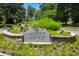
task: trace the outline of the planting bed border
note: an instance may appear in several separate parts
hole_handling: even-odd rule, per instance
[[[64,43],[71,42],[71,43],[76,41],[75,34],[71,32],[71,36],[50,36],[50,44],[51,42],[54,43]],[[4,34],[6,37],[15,38],[18,40],[19,39],[21,39],[21,41],[25,40],[23,38],[23,33],[21,34],[17,34],[11,33],[6,30],[5,29]],[[35,43],[30,42],[33,44],[37,44],[37,42]],[[61,31],[60,30],[60,32],[61,32]],[[74,34],[74,35],[73,36],[73,34]],[[29,42],[28,41],[28,43],[29,43]],[[43,42],[42,43],[43,45]],[[26,44],[27,44],[27,43],[26,42]]]
[[[51,42],[54,43],[72,43],[76,41],[76,40],[75,36],[51,36],[50,39],[51,37]]]

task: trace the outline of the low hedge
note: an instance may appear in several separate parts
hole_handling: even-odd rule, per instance
[[[10,30],[9,29],[10,32],[18,34],[22,32],[22,30],[20,26],[15,25],[14,24]]]
[[[15,24],[6,24],[7,27],[11,27]]]
[[[36,20],[35,20],[31,22],[29,22],[28,27],[31,28],[44,28],[48,29],[57,30],[62,26],[60,22],[57,21],[57,22],[51,19],[47,18],[42,18],[44,19]]]

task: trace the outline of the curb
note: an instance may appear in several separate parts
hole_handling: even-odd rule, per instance
[[[12,55],[3,54],[5,53],[0,53],[0,56],[10,56]]]

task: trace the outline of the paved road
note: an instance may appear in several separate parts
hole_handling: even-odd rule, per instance
[[[75,34],[75,35],[79,35],[79,31],[75,31],[71,30],[73,31],[69,30],[66,30],[62,28],[61,29],[62,31],[71,32]]]

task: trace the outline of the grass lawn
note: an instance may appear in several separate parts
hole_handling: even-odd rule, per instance
[[[63,29],[70,30],[79,31],[79,27],[78,27],[66,26],[67,27],[62,27]]]

